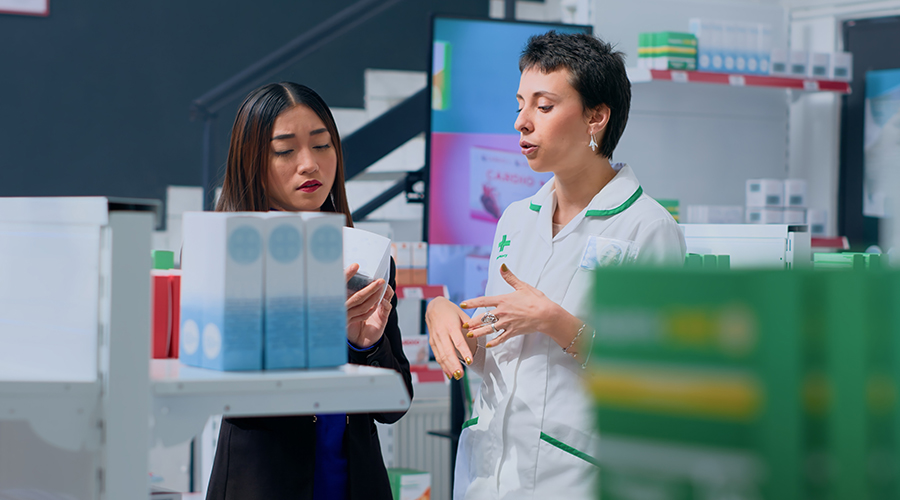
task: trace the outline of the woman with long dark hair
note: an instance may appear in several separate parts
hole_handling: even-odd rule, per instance
[[[395,423],[405,412],[385,413],[243,418],[223,418],[215,460],[207,494],[207,500],[350,499],[392,499],[392,495],[374,422]],[[331,112],[320,96],[307,86],[287,82],[264,86],[250,93],[239,108],[232,130],[223,188],[216,211],[325,211],[345,214],[347,226],[353,226],[345,189],[340,137]],[[391,368],[401,373],[412,398],[412,384],[408,361],[403,353],[396,311],[395,267],[392,261],[387,292],[381,297],[380,290],[385,281],[378,280],[347,298],[348,351],[350,363]],[[347,279],[359,268],[354,264],[344,271]]]

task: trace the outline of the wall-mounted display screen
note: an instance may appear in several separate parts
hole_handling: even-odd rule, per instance
[[[487,278],[487,264],[497,221],[509,204],[534,194],[552,175],[533,172],[519,149],[519,133],[514,129],[517,107],[516,95],[519,79],[518,59],[529,37],[552,30],[568,33],[592,32],[589,26],[435,17],[433,21],[431,92],[431,113],[429,141],[429,171],[427,233],[429,244],[429,282],[447,285],[453,301],[482,296]]]

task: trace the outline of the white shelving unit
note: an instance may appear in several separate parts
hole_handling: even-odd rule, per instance
[[[84,448],[95,449],[99,446],[100,434],[96,421],[98,417],[101,392],[100,382],[65,382],[1,381],[0,386],[0,420],[25,420],[29,422],[34,432],[48,443],[64,450],[77,451]],[[60,425],[60,421],[65,421],[65,425]]]
[[[410,404],[406,388],[399,375],[392,370],[350,364],[331,369],[292,371],[236,372],[220,372],[182,365],[176,360],[151,360],[150,382],[152,397],[153,435],[165,445],[173,445],[191,438],[200,433],[210,415],[225,414],[229,416],[292,415],[317,413],[402,411],[408,408]]]
[[[280,415],[325,412],[399,411],[409,407],[408,394],[399,374],[386,369],[348,365],[328,370],[225,373],[182,366],[175,360],[150,360],[150,251],[154,217],[133,200],[123,206],[103,198],[0,198],[0,341],[4,346],[0,359],[0,498],[6,489],[47,499],[110,500],[149,498],[148,453],[154,439],[171,444],[186,441],[199,433],[208,417],[215,414],[242,415]]]

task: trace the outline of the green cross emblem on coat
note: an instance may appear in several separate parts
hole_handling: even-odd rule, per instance
[[[504,251],[505,247],[511,245],[511,241],[507,239],[507,235],[504,234],[502,240],[499,244],[499,251],[502,253]]]

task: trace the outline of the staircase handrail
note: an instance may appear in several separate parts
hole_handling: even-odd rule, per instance
[[[360,0],[337,13],[315,27],[292,40],[283,46],[229,78],[192,101],[191,110],[192,119],[202,118],[212,115],[233,100],[242,96],[263,81],[294,64],[301,59],[318,50],[330,42],[403,0]]]

